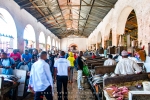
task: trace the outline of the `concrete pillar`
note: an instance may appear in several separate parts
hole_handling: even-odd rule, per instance
[[[47,37],[48,37],[45,33],[45,49],[47,52],[47,40],[48,42]]]
[[[35,33],[36,35],[36,42],[35,40],[36,45],[36,49],[40,50],[39,49],[39,33]]]
[[[127,35],[127,47],[130,47],[130,35],[131,34]]]
[[[112,39],[112,46],[117,46],[118,38],[118,34],[113,34]]]
[[[19,49],[22,54],[24,50],[24,41],[23,36],[24,28],[22,27],[17,26],[17,44],[18,42],[17,47]]]

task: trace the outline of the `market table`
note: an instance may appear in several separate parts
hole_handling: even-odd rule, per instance
[[[0,88],[0,100],[6,100],[6,96],[9,91],[12,91],[13,95],[12,93],[12,100],[17,100],[18,88],[18,87],[20,83],[18,82],[17,82],[11,86],[7,87],[3,87],[3,85],[1,90]]]
[[[144,92],[143,88],[141,88],[139,89],[133,86],[127,88],[129,88],[129,94],[131,90],[131,92],[134,91],[138,91],[140,95],[140,91],[141,93]],[[106,92],[108,91],[104,90],[104,95],[106,99],[107,100],[116,100],[116,98],[109,97],[111,96]],[[141,96],[137,99],[140,100],[145,100],[142,98],[146,98],[142,96]],[[129,99],[129,95],[127,99],[126,97],[124,100],[128,100]],[[150,100],[150,98],[148,99],[144,99],[146,100]],[[137,94],[137,96],[138,96],[138,95]]]
[[[135,87],[136,84],[139,83],[137,84],[141,83],[140,84],[144,81],[150,81],[149,73],[146,73],[142,74],[137,74],[129,75],[119,76],[113,77],[109,77],[105,79],[104,80],[103,84],[104,90],[103,89],[104,95],[104,96],[106,99],[107,100],[117,100],[114,98],[112,98],[109,92],[110,91],[106,91],[105,88],[109,88],[109,86],[116,85],[114,86],[120,87],[125,86],[129,88],[129,91],[139,91],[143,92],[143,88],[139,88],[141,89]],[[143,100],[143,96],[140,97],[142,98],[138,100]]]

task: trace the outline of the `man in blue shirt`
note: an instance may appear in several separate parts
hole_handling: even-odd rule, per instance
[[[21,60],[22,62],[19,63],[17,67],[17,69],[20,69],[20,66],[23,65],[28,65],[29,69],[30,72],[31,68],[31,60],[32,56],[27,49],[26,51],[25,49],[25,53],[23,55],[22,53]]]
[[[2,70],[2,74],[8,75],[12,75],[13,73],[13,68],[15,67],[15,63],[13,59],[12,58],[8,58],[7,55],[7,53],[2,52],[1,54],[0,67],[0,68],[4,68]]]

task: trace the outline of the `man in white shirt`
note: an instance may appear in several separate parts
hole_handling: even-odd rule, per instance
[[[123,59],[119,61],[117,65],[115,70],[115,74],[120,75],[137,74],[142,72],[142,68],[140,68],[136,62],[130,59],[128,59],[128,52],[124,50],[121,52],[122,58]]]
[[[51,74],[49,65],[45,61],[47,58],[47,52],[43,51],[39,54],[40,59],[39,57],[38,61],[33,64],[32,67],[30,74],[29,85],[29,89],[34,91],[35,93],[35,95],[34,100],[43,100],[43,95],[45,95],[46,99],[49,100],[53,100],[53,80]]]
[[[70,75],[70,66],[71,66],[69,61],[65,58],[65,53],[66,52],[62,51],[60,53],[60,58],[56,60],[56,62],[54,64],[55,69],[54,76],[54,81],[55,79],[54,83],[56,80],[56,74],[57,76],[57,86],[58,100],[68,100],[68,93],[67,89],[68,79],[68,75]],[[63,84],[63,88],[64,92],[63,91],[64,95],[62,99],[62,86]]]
[[[112,59],[114,57],[110,54],[108,57],[108,59],[104,62],[104,66],[109,66],[116,65],[116,61]]]

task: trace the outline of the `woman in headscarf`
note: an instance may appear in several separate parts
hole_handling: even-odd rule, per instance
[[[75,60],[74,56],[72,52],[69,52],[69,57],[67,58],[69,61],[71,66],[70,67],[70,73],[68,81],[71,83],[73,83],[73,72],[74,68]]]

